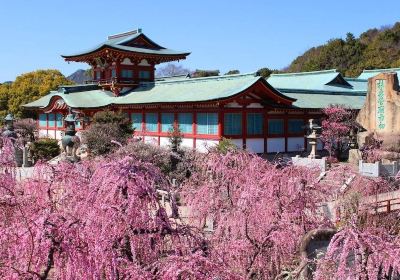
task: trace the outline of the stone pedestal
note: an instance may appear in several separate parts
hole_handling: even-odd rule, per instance
[[[352,164],[357,165],[359,164],[359,162],[362,158],[361,152],[357,149],[350,149],[349,151],[349,155],[348,162]]]

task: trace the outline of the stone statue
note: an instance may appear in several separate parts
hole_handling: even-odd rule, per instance
[[[65,155],[66,159],[73,161],[77,161],[81,159],[80,158],[77,153],[80,146],[80,139],[77,135],[76,137],[75,123],[76,119],[74,115],[75,114],[70,113],[64,120],[66,123],[67,127],[65,133],[65,134],[62,138],[61,142],[62,146],[62,153]]]

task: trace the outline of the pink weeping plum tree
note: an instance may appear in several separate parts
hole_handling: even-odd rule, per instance
[[[285,271],[293,271],[293,276],[299,275],[300,271],[295,272],[299,264],[298,251],[302,236],[310,230],[318,228],[328,228],[332,227],[331,223],[324,218],[318,210],[318,204],[329,190],[316,184],[317,172],[309,169],[289,167],[281,169],[257,156],[241,152],[229,153],[225,155],[215,153],[208,155],[202,167],[182,188],[186,202],[192,209],[195,214],[193,223],[202,226],[206,218],[213,220],[215,231],[210,237],[211,258],[222,259],[226,266],[227,271],[240,275],[243,279],[274,279]]]
[[[157,188],[173,193],[168,181],[158,168],[131,155],[120,157],[100,158],[75,164],[65,163],[55,166],[44,164],[37,165],[31,179],[17,180],[13,162],[12,143],[3,139],[0,161],[0,279],[283,279],[300,279],[308,261],[300,248],[304,247],[304,236],[312,232],[336,230],[320,211],[319,204],[332,194],[332,187],[317,182],[319,172],[305,168],[279,167],[253,155],[240,151],[228,152],[224,154],[213,152],[195,157],[190,178],[174,191],[180,193],[180,202],[190,208],[190,220],[171,216],[158,197]],[[365,222],[364,215],[357,216],[355,211],[356,219],[342,225],[334,236],[325,257],[318,262],[315,276],[319,279],[376,279],[376,275],[395,275],[399,269],[399,242],[394,229],[388,230],[377,222]],[[213,231],[204,231],[206,221],[213,223]]]
[[[346,151],[351,130],[355,127],[355,113],[351,110],[342,106],[337,105],[333,105],[322,110],[326,117],[322,122],[322,130],[321,139],[324,143],[324,147],[330,154],[330,156],[339,159],[345,151]]]
[[[32,178],[18,182],[14,173],[11,143],[5,141],[0,158],[1,162],[0,189],[0,279],[195,279],[209,279],[217,277],[228,280],[230,275],[223,272],[221,263],[207,259],[207,243],[200,231],[168,218],[165,209],[160,203],[155,188],[169,189],[167,183],[157,168],[150,164],[142,162],[132,157],[110,160],[104,159],[76,164],[62,164],[55,166],[43,164],[36,167]]]

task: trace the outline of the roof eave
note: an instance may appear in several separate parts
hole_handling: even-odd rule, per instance
[[[179,57],[184,60],[187,56],[191,54],[191,52],[186,52],[171,54],[148,53],[146,52],[134,51],[124,50],[117,47],[105,44],[97,48],[87,52],[73,55],[60,55],[67,61],[73,61],[82,57],[89,55],[91,55],[104,49],[109,49],[121,52],[134,53],[144,55],[154,56],[163,57]]]

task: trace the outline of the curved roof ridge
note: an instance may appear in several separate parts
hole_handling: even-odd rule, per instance
[[[365,69],[364,68],[363,73],[365,72],[366,73],[377,72],[382,71],[386,72],[393,71],[400,71],[400,67],[398,68],[389,68],[373,69]]]
[[[365,82],[368,80],[366,79],[355,77],[346,77],[344,76],[343,78],[348,81],[358,81]]]
[[[329,70],[311,71],[307,72],[303,72],[287,73],[279,73],[269,75],[271,76],[291,76],[304,75],[308,75],[313,74],[311,75],[318,74],[322,74],[335,73],[339,74],[341,73],[336,70],[338,69],[329,69]]]
[[[184,83],[201,81],[218,80],[224,80],[228,79],[245,77],[262,78],[262,77],[256,75],[256,73],[252,72],[250,73],[237,74],[227,75],[216,76],[204,77],[193,78],[183,79],[173,79],[161,81],[150,82],[142,83],[145,84],[159,84],[178,83]]]

